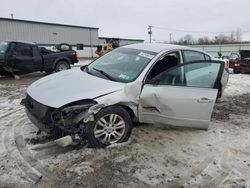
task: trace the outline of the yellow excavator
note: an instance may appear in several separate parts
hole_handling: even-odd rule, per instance
[[[101,56],[110,51],[114,48],[113,47],[111,43],[107,43],[105,42],[102,44],[97,46],[97,50],[94,52],[99,56]]]
[[[107,38],[105,42],[104,43],[97,46],[97,50],[94,52],[99,56],[101,56],[115,48],[119,47],[120,40],[115,38]]]

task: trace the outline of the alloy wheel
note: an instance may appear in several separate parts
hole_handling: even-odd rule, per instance
[[[95,125],[94,132],[94,136],[103,143],[115,143],[119,141],[123,136],[125,131],[125,123],[124,119],[120,116],[116,114],[107,114],[99,119]]]

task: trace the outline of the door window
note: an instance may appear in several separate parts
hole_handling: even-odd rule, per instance
[[[13,51],[13,54],[17,56],[28,57],[33,57],[33,54],[32,47],[27,45],[22,45],[22,44],[20,45],[16,45]]]
[[[154,64],[147,77],[147,80],[150,80],[154,78],[161,73],[171,68],[180,64],[180,57],[179,52],[172,52],[164,56]]]
[[[196,62],[185,64],[164,72],[157,76],[155,79],[158,80],[159,85],[164,85],[183,86],[189,87],[210,88],[215,88],[218,75],[219,72],[221,68],[221,63],[219,62],[209,62],[205,61],[207,62]]]
[[[184,60],[185,62],[200,61],[207,60],[211,60],[211,58],[205,54],[200,52],[188,50],[184,51],[183,50],[183,54]]]

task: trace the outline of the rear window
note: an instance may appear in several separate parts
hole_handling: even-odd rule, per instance
[[[210,57],[206,55],[203,53],[195,51],[187,50],[189,51],[183,51],[184,61],[186,62],[199,61],[210,60]]]

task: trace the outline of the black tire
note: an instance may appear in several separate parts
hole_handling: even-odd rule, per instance
[[[113,143],[119,143],[126,142],[129,138],[131,134],[132,128],[132,121],[128,112],[123,108],[119,106],[109,106],[111,107],[107,107],[99,111],[95,116],[95,120],[92,122],[88,122],[85,126],[85,136],[88,142],[90,147],[94,147],[101,148],[107,146],[111,144],[111,142],[103,142],[100,137],[100,139],[95,137],[95,131],[98,125],[99,120],[113,114],[117,115],[117,117],[122,118],[125,124],[124,128],[121,128],[125,130],[124,131],[122,135],[117,141],[113,141]],[[116,130],[115,131],[114,129],[112,133],[108,133],[106,132],[104,136],[104,138],[106,134],[111,135],[114,137],[113,135]]]
[[[46,73],[49,74],[53,73],[54,70],[45,70]]]
[[[68,62],[66,61],[60,61],[56,64],[55,71],[55,72],[59,72],[65,70],[70,69],[70,66]]]
[[[60,51],[71,51],[72,50],[72,46],[69,44],[65,43],[61,43],[61,44],[55,46],[57,50],[58,49]]]
[[[233,71],[234,74],[239,74],[240,72],[240,71],[234,68]]]

